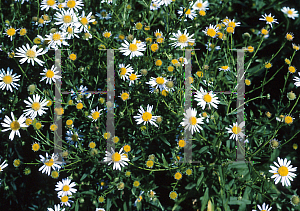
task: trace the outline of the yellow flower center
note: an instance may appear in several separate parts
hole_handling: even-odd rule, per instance
[[[266,21],[270,23],[274,21],[273,17],[267,16],[266,19]]]
[[[73,31],[74,30],[70,27],[69,28],[68,26],[67,31],[70,35]]]
[[[157,42],[160,43],[161,43],[165,40],[161,37],[159,37],[158,39],[157,37]]]
[[[105,133],[104,136],[105,140],[106,139],[110,138],[110,133]]]
[[[203,10],[200,10],[199,13],[201,16],[205,16],[206,14],[207,13]]]
[[[125,75],[127,71],[126,68],[122,67],[123,68],[120,68],[121,73],[119,74],[122,76],[124,76]]]
[[[75,0],[68,0],[67,5],[67,7],[72,8],[73,8],[77,5],[76,4]]]
[[[7,75],[3,77],[3,82],[6,84],[11,84],[13,80],[12,77],[13,76]]]
[[[89,145],[90,148],[95,148],[96,144],[93,142],[92,141]]]
[[[54,34],[53,34],[52,38],[55,42],[56,41],[61,39],[61,35],[57,33],[56,33]]]
[[[107,13],[103,11],[102,13],[101,11],[101,16],[106,17],[107,15]]]
[[[40,129],[42,126],[42,124],[38,122],[39,123],[36,123],[35,127],[37,128],[35,129]]]
[[[207,94],[203,96],[203,100],[208,103],[211,102],[212,98],[208,93]]]
[[[227,27],[226,31],[229,33],[233,33],[234,32],[234,28],[232,27]]]
[[[186,35],[183,34],[178,37],[178,42],[183,43],[187,42],[188,38]]]
[[[48,0],[47,3],[47,5],[52,6],[55,4],[55,0]]]
[[[180,179],[182,178],[182,174],[178,172],[175,174],[175,179],[179,180]]]
[[[232,128],[232,132],[235,134],[239,134],[241,132],[241,128],[237,126],[235,126]]]
[[[188,9],[187,12],[185,8],[184,11],[186,11],[185,14],[190,15],[191,13],[191,9]]]
[[[294,121],[293,120],[292,117],[288,116],[286,116],[284,120],[285,120],[285,123],[290,124]]]
[[[173,72],[174,71],[174,67],[170,66],[168,66],[168,70],[169,72]]]
[[[296,70],[295,67],[291,66],[288,68],[289,72],[294,73],[295,73]]]
[[[151,50],[154,52],[158,50],[158,44],[152,44],[151,46]]]
[[[141,184],[137,181],[135,181],[134,184],[135,187],[137,187]]]
[[[95,111],[92,115],[93,120],[94,119],[98,119],[100,115],[101,114],[97,111]]]
[[[104,35],[105,38],[109,38],[111,35],[111,33],[109,32],[105,32]]]
[[[77,141],[78,139],[78,135],[74,134],[71,136],[72,140],[73,141]]]
[[[199,8],[202,8],[203,4],[202,3],[198,3],[195,5]]]
[[[197,124],[197,120],[196,117],[190,117],[189,122],[191,125],[196,125]]]
[[[129,96],[129,94],[125,93],[124,92],[121,96],[122,100],[127,100]]]
[[[254,51],[254,47],[250,46],[247,47],[249,48],[247,48],[249,52],[253,52]]]
[[[88,23],[88,19],[86,17],[82,17],[80,21],[83,25],[87,25]]]
[[[171,199],[175,199],[177,197],[177,193],[173,192],[170,194]]]
[[[202,115],[203,117],[207,117],[208,116],[206,112],[203,112]]]
[[[62,190],[65,191],[69,191],[70,187],[68,185],[64,185]]]
[[[147,167],[152,167],[154,163],[153,162],[152,160],[148,160],[146,163]]]
[[[68,201],[68,196],[64,196],[62,197],[61,198],[61,202],[65,203],[66,202]]]
[[[39,24],[43,24],[44,22],[44,21],[41,17],[38,22]]]
[[[117,162],[121,160],[121,155],[119,153],[115,152],[112,156],[112,158],[111,158],[113,162]]]
[[[137,51],[138,48],[136,44],[131,43],[129,46],[129,50],[132,51]]]
[[[248,79],[246,79],[245,82],[245,84],[249,86],[251,83],[252,82]]]
[[[293,14],[292,10],[289,10],[286,12],[290,15],[292,15]]]
[[[56,131],[57,130],[57,126],[54,124],[53,123],[50,127],[51,132],[52,131]]]
[[[137,23],[136,25],[136,29],[138,29],[138,30],[142,29],[143,26],[142,23]]]
[[[73,20],[72,19],[71,15],[65,15],[63,18],[64,23],[69,23]]]
[[[216,35],[216,31],[213,29],[211,28],[207,30],[207,35],[211,37],[214,37]]]
[[[76,61],[77,56],[74,54],[70,54],[69,58],[74,61],[75,59]]]
[[[261,32],[262,34],[267,35],[268,34],[268,30],[264,29],[262,29]]]
[[[34,151],[38,151],[40,147],[39,144],[36,143],[32,145],[32,150]]]
[[[16,131],[16,130],[20,129],[20,125],[18,121],[13,121],[10,125],[10,127],[11,129]]]
[[[161,33],[157,32],[155,34],[156,37],[161,37],[163,35]]]
[[[152,116],[152,114],[148,112],[144,112],[146,113],[143,113],[142,118],[144,121],[147,121],[151,120]]]
[[[286,37],[287,40],[292,41],[294,37],[290,34],[287,34]]]
[[[122,40],[126,39],[125,38],[125,36],[123,35],[119,35],[118,38]]]
[[[13,28],[11,28],[7,30],[7,35],[12,36],[16,34],[16,30]]]
[[[164,79],[162,77],[158,77],[156,80],[156,83],[162,85],[164,83]]]
[[[228,24],[228,28],[229,27],[235,28],[236,26],[235,22],[229,22]]]
[[[73,121],[71,120],[67,120],[66,123],[68,126],[72,125],[73,123]]]
[[[77,109],[82,109],[83,108],[83,104],[82,103],[78,103],[76,106]]]
[[[54,74],[55,73],[51,70],[48,70],[45,75],[46,75],[47,78],[53,78]]]
[[[137,76],[135,74],[131,74],[129,77],[130,80],[132,81],[137,79]]]
[[[181,147],[184,147],[186,144],[187,143],[183,140],[179,140],[178,144],[180,148]]]
[[[52,166],[54,164],[54,160],[52,158],[43,164],[47,165],[45,166]]]
[[[36,52],[34,50],[30,49],[28,51],[27,49],[26,56],[29,58],[35,58],[36,56]]]
[[[38,102],[33,102],[31,106],[33,110],[38,111],[41,107],[40,103]]]
[[[132,149],[131,148],[129,145],[125,145],[124,147],[124,151],[127,152],[128,152]]]
[[[278,174],[281,176],[287,176],[289,172],[287,167],[283,166],[282,166],[278,168]]]
[[[27,30],[25,29],[21,29],[20,31],[20,35],[23,36],[27,33]]]

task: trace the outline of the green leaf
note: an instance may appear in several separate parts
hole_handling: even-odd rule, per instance
[[[168,164],[163,154],[162,153],[162,158],[164,166],[167,167],[168,167]]]
[[[200,186],[201,186],[204,175],[203,171],[197,181],[196,189],[199,190]]]
[[[166,139],[164,136],[161,136],[160,139],[169,146],[171,147],[171,145]]]
[[[79,211],[79,206],[78,199],[76,200],[75,211]]]
[[[80,181],[83,181],[88,175],[89,174],[85,174],[81,177]]]
[[[195,187],[197,185],[193,183],[189,183],[185,188],[185,189],[189,190]]]
[[[205,192],[204,195],[203,199],[201,201],[202,206],[201,207],[201,211],[204,211],[206,208],[207,202],[208,204],[209,194],[209,188],[207,187]]]
[[[201,148],[197,154],[201,154],[207,152],[209,148],[209,146],[205,146]]]

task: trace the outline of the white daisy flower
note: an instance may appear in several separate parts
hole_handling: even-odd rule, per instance
[[[229,71],[230,71],[230,70],[229,66],[224,65],[226,66],[221,66],[219,69],[219,71],[226,71],[224,72]]]
[[[42,1],[40,7],[41,5],[41,10],[45,10],[46,12],[51,8],[57,10],[58,10],[57,3],[56,5],[56,0],[44,0]]]
[[[120,44],[124,47],[120,47],[119,49],[121,53],[125,53],[123,55],[127,56],[130,55],[130,59],[132,59],[134,57],[143,56],[143,53],[140,51],[144,51],[146,50],[145,46],[146,46],[144,42],[138,42],[135,37],[132,43],[129,43],[125,40],[124,39],[125,44],[123,43]]]
[[[293,80],[295,81],[294,84],[295,86],[299,87],[300,85],[300,78],[295,76]],[[298,72],[299,77],[300,76],[300,72]]]
[[[132,67],[131,67],[129,63],[125,68],[125,65],[123,64],[119,64],[120,71],[119,74],[122,80],[123,78],[124,82],[126,80],[128,80],[129,75],[134,71]]]
[[[22,4],[26,1],[24,0],[16,0],[14,1],[21,2],[21,4]],[[29,1],[30,0],[26,0],[28,3]]]
[[[91,39],[92,37],[92,35],[88,32],[87,32],[82,35],[82,39],[87,40]]]
[[[130,96],[128,92],[122,91],[123,92],[119,95],[121,96],[117,96],[119,97],[124,101],[128,100],[129,98],[130,100]]]
[[[202,0],[197,0],[193,6],[193,9],[196,10],[201,10],[205,11],[210,9],[208,7],[209,5],[208,1],[203,2]]]
[[[65,208],[61,209],[60,204],[56,205],[54,205],[54,210],[51,208],[47,208],[47,211],[65,211]]]
[[[18,91],[18,87],[16,86],[21,86],[18,84],[14,82],[21,80],[18,78],[22,76],[20,75],[16,76],[16,73],[12,75],[12,73],[13,69],[10,69],[8,66],[7,70],[7,73],[5,73],[5,69],[4,71],[3,67],[0,73],[0,87],[3,91],[6,87],[7,92],[9,89],[12,93],[12,87],[17,89]]]
[[[68,144],[73,145],[75,144],[76,149],[78,146],[78,141],[84,140],[82,139],[83,135],[78,134],[78,132],[76,131],[72,132],[74,131],[70,130],[66,132],[67,137],[66,138]]]
[[[40,73],[40,75],[44,75],[40,81],[42,81],[46,79],[47,79],[46,82],[47,85],[48,83],[51,84],[53,80],[54,83],[56,83],[56,80],[61,78],[61,76],[56,75],[60,72],[59,71],[55,71],[57,67],[56,68],[53,64],[51,68],[52,69],[48,69],[46,68],[42,71],[45,73]]]
[[[290,18],[295,19],[295,17],[298,17],[299,15],[297,10],[296,12],[294,8],[284,7],[280,10]]]
[[[208,104],[210,110],[212,105],[214,108],[218,109],[217,103],[218,105],[220,101],[219,101],[217,96],[216,98],[216,94],[213,94],[213,91],[208,92],[202,89],[204,88],[200,87],[200,91],[197,90],[195,98],[195,100],[199,103],[196,105],[200,105],[204,111],[206,104]]]
[[[5,30],[7,32],[2,34],[4,34],[8,36],[8,38],[9,36],[11,41],[12,41],[12,37],[17,34],[15,33],[20,29],[16,29],[11,27]]]
[[[156,77],[158,78],[151,77],[150,81],[145,83],[148,84],[152,86],[153,88],[157,88],[158,89],[159,87],[160,91],[161,91],[165,89],[166,89],[166,84],[167,80],[163,77]]]
[[[26,100],[23,101],[27,104],[26,107],[31,107],[29,108],[24,110],[23,112],[27,112],[25,114],[25,116],[29,116],[32,120],[33,118],[34,120],[37,115],[41,116],[47,112],[43,111],[49,109],[45,106],[47,105],[48,101],[47,99],[44,99],[40,102],[41,97],[37,94],[35,95],[33,95],[33,100],[29,97],[28,96],[29,102]]]
[[[286,185],[287,186],[291,186],[290,180],[293,181],[293,178],[291,177],[295,177],[298,176],[294,173],[297,169],[297,167],[292,168],[292,165],[290,165],[291,161],[287,161],[286,157],[284,160],[278,157],[277,159],[279,164],[279,166],[274,160],[273,164],[274,163],[276,167],[272,166],[270,166],[272,170],[269,170],[269,172],[275,174],[270,178],[275,178],[275,184],[277,184],[281,179],[282,186]]]
[[[206,44],[205,43],[206,49],[210,50],[208,51],[214,50],[219,50],[222,48],[219,46],[217,46],[209,42]]]
[[[56,188],[55,191],[59,191],[58,193],[58,197],[72,195],[72,193],[76,193],[77,190],[74,188],[72,187],[76,186],[75,182],[72,182],[71,184],[71,180],[68,178],[64,178],[66,179],[62,179],[62,181],[58,181],[56,185],[55,184]]]
[[[56,20],[55,25],[61,25],[60,29],[65,29],[69,26],[73,27],[76,24],[74,23],[78,23],[78,19],[74,12],[73,12],[70,10],[61,10],[60,12],[56,12],[54,16],[56,17],[54,19]]]
[[[5,123],[1,123],[2,127],[7,127],[7,129],[2,130],[2,132],[9,131],[7,130],[12,130],[10,134],[9,139],[12,141],[14,139],[14,135],[17,134],[21,138],[19,130],[22,127],[27,127],[27,125],[25,123],[26,117],[22,114],[18,120],[15,120],[13,113],[11,111],[12,121],[6,114],[4,120]]]
[[[197,118],[196,119],[197,112],[195,108],[189,108],[184,115],[185,116],[182,122],[181,123],[182,126],[185,127],[185,130],[190,130],[193,135],[194,131],[200,132],[199,129],[199,127],[202,131],[204,129],[198,124],[203,124],[203,117]]]
[[[79,8],[81,10],[84,5],[82,0],[66,0],[65,5],[68,9],[69,10],[71,10],[72,12],[76,11],[77,13]]]
[[[53,33],[50,33],[50,35],[44,35],[47,37],[44,39],[50,41],[48,42],[48,46],[49,48],[58,49],[58,45],[60,48],[62,44],[63,45],[69,46],[69,44],[65,41],[67,33],[68,32],[57,32]]]
[[[243,136],[244,134],[242,132],[242,127],[246,126],[245,125],[245,122],[244,121],[242,122],[238,125],[236,121],[236,123],[233,123],[233,125],[230,125],[230,128],[226,127],[227,130],[229,131],[226,131],[230,134],[232,134],[229,139],[233,139],[237,140],[238,138]]]
[[[58,161],[57,161],[59,157],[58,154],[56,155],[53,153],[50,159],[47,152],[46,151],[46,156],[44,157],[41,155],[39,155],[41,159],[40,160],[44,165],[38,169],[40,170],[38,171],[42,171],[43,174],[44,172],[50,176],[51,171],[51,167],[54,170],[58,170],[62,167],[61,166],[57,164],[59,163],[63,163]]]
[[[234,19],[230,20],[232,19],[225,19],[225,21],[223,22],[227,27],[231,27],[234,28],[238,26],[240,26],[240,22],[235,22],[235,20]]]
[[[89,32],[88,28],[88,24],[91,22],[94,22],[95,20],[96,19],[91,19],[92,13],[91,11],[86,17],[84,10],[83,12],[82,10],[82,14],[79,18],[79,22],[76,23],[77,27],[79,28],[80,32],[84,31],[85,32]]]
[[[70,26],[68,27],[64,29],[63,28],[63,32],[64,32],[68,33],[66,35],[66,39],[73,39],[74,37],[74,36],[78,38],[81,38],[76,34],[80,33],[80,32],[79,28],[75,26],[71,27]]]
[[[60,201],[61,206],[65,206],[63,205],[71,207],[70,201],[71,202],[73,203],[74,202],[69,199],[73,197],[71,196],[61,196],[63,197],[59,197],[61,201],[61,203]]]
[[[137,75],[137,71],[136,73],[132,73],[128,76],[128,80],[130,80],[129,85],[130,86],[136,82],[134,81],[137,81],[141,75]]]
[[[208,36],[213,38],[217,37],[217,33],[219,32],[218,29],[217,25],[215,26],[214,26],[210,24],[210,25],[209,27],[205,27],[207,28],[201,32],[203,32]]]
[[[125,154],[124,153],[122,154],[123,147],[122,147],[119,152],[115,152],[113,148],[111,148],[111,152],[106,151],[106,157],[104,158],[104,162],[109,162],[108,164],[109,166],[112,162],[114,164],[113,166],[113,170],[120,170],[121,172],[121,166],[124,167],[125,165],[129,165],[124,161],[131,161],[127,158],[129,157]]]
[[[172,0],[159,0],[157,1],[159,6],[163,5],[168,6],[171,2],[172,4]]]
[[[3,169],[7,167],[9,165],[5,162],[8,162],[5,160],[0,166],[0,172],[4,170]],[[1,162],[1,158],[0,160]]]
[[[95,121],[100,117],[101,113],[100,113],[103,109],[98,110],[98,108],[97,106],[95,110],[94,108],[91,112],[91,115],[87,117],[93,119],[93,123]]]
[[[18,52],[15,57],[25,57],[21,59],[20,62],[22,65],[26,60],[28,64],[31,60],[31,62],[34,67],[34,61],[36,61],[42,67],[44,62],[38,59],[37,57],[46,53],[43,49],[39,49],[38,51],[35,50],[39,47],[36,45],[34,45],[31,49],[30,47],[28,43],[27,42],[26,47],[24,45],[18,49],[15,50],[18,51]]]
[[[172,40],[176,41],[175,43],[171,43],[170,45],[175,47],[179,46],[182,50],[183,47],[187,47],[189,42],[196,42],[194,41],[196,40],[191,38],[195,35],[193,33],[190,37],[189,34],[189,32],[188,34],[186,28],[183,34],[178,29],[178,33],[173,33],[173,36],[175,36],[175,38],[171,37],[170,40]]]
[[[197,14],[194,9],[191,8],[186,11],[186,8],[180,7],[180,10],[178,10],[178,14],[181,16],[183,16],[183,12],[186,18],[190,18],[192,21],[197,15]],[[183,20],[186,21],[187,21],[187,19]]]
[[[153,116],[151,112],[152,112],[153,106],[154,105],[150,106],[148,103],[147,107],[147,111],[145,112],[142,106],[140,106],[139,113],[136,117],[135,115],[134,117],[136,120],[137,124],[140,124],[144,122],[144,125],[149,122],[151,125],[155,125],[157,128],[158,126],[155,122],[158,117],[159,116]]]
[[[273,208],[272,207],[268,208],[270,206],[268,205],[266,206],[264,202],[262,205],[262,207],[259,205],[256,206],[258,207],[260,211],[269,211]],[[255,211],[257,210],[253,210],[251,211]]]
[[[163,37],[163,33],[158,29],[154,32],[154,36],[157,37]]]
[[[111,14],[107,13],[108,12],[104,9],[103,9],[99,12],[101,13],[95,13],[97,14],[95,15],[101,19],[106,19],[107,20],[111,18]]]
[[[150,9],[151,11],[156,10],[160,7],[159,2],[161,0],[152,0],[152,1],[150,5]]]
[[[113,3],[113,0],[102,0],[101,3],[105,3],[109,4]]]
[[[259,20],[266,21],[266,24],[269,24],[271,27],[272,29],[272,23],[279,23],[275,20],[278,20],[273,18],[276,16],[271,16],[271,12],[268,16],[267,14],[261,16],[264,18],[259,18]]]
[[[96,211],[105,211],[105,209],[103,208],[96,208]]]

